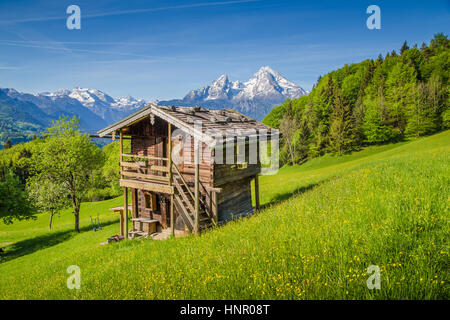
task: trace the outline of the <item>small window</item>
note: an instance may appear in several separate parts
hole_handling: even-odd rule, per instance
[[[157,208],[156,194],[150,193],[146,193],[144,194],[145,200],[145,208],[156,212]]]
[[[145,207],[146,209],[150,209],[151,207],[151,202],[150,195],[148,194],[144,194],[145,200]]]

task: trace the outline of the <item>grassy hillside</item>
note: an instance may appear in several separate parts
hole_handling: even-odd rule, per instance
[[[5,262],[0,262],[0,298],[63,299],[216,299],[428,299],[449,299],[449,176],[450,130],[437,135],[400,144],[373,147],[344,157],[324,156],[300,166],[284,168],[276,175],[261,177],[261,196],[264,207],[258,214],[201,235],[162,241],[136,240],[104,246],[98,244],[118,231],[117,217],[107,209],[121,203],[121,198],[96,203],[84,204],[81,211],[83,232],[74,235],[72,217],[69,210],[54,222],[54,231],[47,231],[47,215],[41,215],[37,221],[15,223],[11,226],[0,225],[0,243],[13,243],[7,246]],[[368,291],[366,270],[369,265],[378,265],[381,269],[381,290]],[[81,290],[69,290],[66,286],[68,265],[78,265],[81,269]],[[89,231],[89,216],[98,214],[106,225],[100,232]]]

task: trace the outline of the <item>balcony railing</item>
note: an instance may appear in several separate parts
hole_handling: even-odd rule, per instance
[[[169,166],[167,165],[168,159],[160,157],[144,156],[128,154],[122,154],[123,159],[126,158],[130,158],[134,161],[120,161],[120,166],[121,168],[120,173],[123,178],[128,179],[135,179],[154,183],[169,184]],[[154,164],[155,161],[159,162],[160,164]],[[166,163],[166,165],[159,165],[163,163]]]

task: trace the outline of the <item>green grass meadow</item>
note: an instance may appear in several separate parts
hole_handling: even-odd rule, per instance
[[[118,233],[118,216],[107,209],[122,204],[122,198],[83,204],[81,211],[81,234],[73,232],[73,216],[69,209],[54,219],[54,228],[48,231],[48,214],[41,214],[36,221],[16,222],[12,225],[0,225],[0,246],[6,246],[6,252],[0,263],[0,299],[449,299],[450,263],[449,258],[450,130],[436,135],[397,144],[372,147],[341,157],[325,156],[298,166],[281,168],[276,175],[260,177],[260,186],[262,209],[256,214],[202,234],[161,241],[139,239],[101,246],[108,236]],[[81,290],[71,290],[66,287],[67,269],[71,265],[78,265],[81,271]],[[365,282],[369,276],[366,272],[369,265],[377,265],[381,270],[381,289],[369,290]],[[98,214],[102,223],[103,229],[94,233],[90,227],[90,217]]]

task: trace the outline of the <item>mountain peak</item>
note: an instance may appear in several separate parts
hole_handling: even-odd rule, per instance
[[[278,75],[280,74],[269,66],[262,66],[258,71],[256,74],[264,73],[266,72],[274,75]]]
[[[263,66],[247,81],[243,83],[239,81],[230,82],[227,75],[224,74],[220,76],[209,85],[199,89],[190,91],[182,100],[160,101],[161,105],[167,104],[190,105],[197,104],[206,107],[212,107],[216,108],[233,106],[237,110],[256,119],[260,120],[269,112],[272,107],[283,102],[288,98],[297,98],[308,93],[297,85],[291,82],[269,66]]]
[[[228,76],[225,74],[223,74],[217,78],[214,82],[220,82],[222,83],[230,81],[228,80]]]
[[[129,95],[126,97],[116,99],[112,97],[100,90],[96,89],[79,87],[76,87],[71,90],[65,89],[58,90],[53,93],[41,93],[36,96],[47,97],[62,105],[78,103],[83,107],[88,109],[108,123],[114,122],[142,107],[146,106],[146,101],[141,99],[138,100]]]

